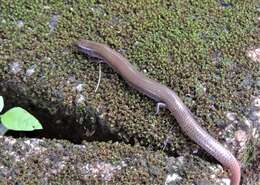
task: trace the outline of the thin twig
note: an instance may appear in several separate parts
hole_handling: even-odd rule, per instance
[[[99,63],[99,76],[98,83],[96,87],[94,92],[96,93],[99,87],[101,79],[101,63]]]

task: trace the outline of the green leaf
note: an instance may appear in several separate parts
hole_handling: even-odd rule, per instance
[[[4,101],[2,96],[0,96],[0,113],[3,109],[4,105]]]
[[[28,112],[22,108],[20,107],[14,107],[6,112],[2,115],[1,116],[1,121],[4,126],[8,129],[10,130],[23,131],[30,131],[38,129],[42,129],[42,126],[36,118]]]

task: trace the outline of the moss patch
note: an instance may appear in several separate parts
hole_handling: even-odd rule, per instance
[[[193,182],[198,182],[197,179],[208,182],[214,182],[215,177],[207,181],[209,174],[220,174],[221,169],[215,165],[213,165],[198,158],[190,156],[178,158],[171,157],[169,158],[161,152],[156,152],[150,151],[143,147],[137,146],[132,146],[121,143],[104,143],[100,142],[86,143],[79,145],[72,144],[66,141],[58,140],[22,139],[4,138],[0,137],[0,152],[1,156],[0,161],[1,172],[0,177],[0,184],[17,184],[21,183],[28,184],[106,184],[163,184],[166,182],[187,185]],[[172,175],[178,176],[178,180],[168,177]]]
[[[176,122],[168,111],[162,111],[159,116],[155,115],[155,103],[131,88],[108,66],[102,65],[102,78],[98,92],[94,93],[98,78],[98,64],[74,52],[70,44],[81,37],[105,43],[118,50],[136,66],[150,77],[159,81],[175,90],[196,116],[200,119],[202,126],[216,136],[219,123],[223,122],[224,113],[228,111],[237,111],[242,114],[244,109],[250,102],[250,97],[258,92],[255,82],[259,74],[259,66],[246,58],[245,52],[248,47],[259,44],[259,36],[257,25],[257,1],[231,1],[226,4],[221,1],[210,0],[197,2],[191,1],[177,1],[173,2],[152,0],[122,2],[116,1],[76,1],[54,1],[50,3],[40,3],[36,1],[17,1],[11,2],[3,0],[0,5],[0,81],[5,83],[14,82],[18,84],[16,92],[30,98],[33,104],[46,109],[50,112],[56,112],[57,107],[64,106],[74,109],[79,96],[84,98],[84,104],[93,108],[100,113],[110,128],[115,129],[118,133],[120,140],[130,143],[139,143],[145,146],[151,146],[155,149],[163,149],[166,138],[170,138],[165,150],[179,155],[197,149],[196,145],[190,146],[190,141],[183,135]],[[79,92],[75,89],[79,84],[83,84],[84,90]],[[52,27],[53,16],[56,16],[56,28]],[[250,77],[252,83],[242,83]]]

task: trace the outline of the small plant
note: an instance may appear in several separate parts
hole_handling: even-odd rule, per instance
[[[0,136],[3,136],[8,130],[23,131],[31,131],[39,129],[42,129],[42,126],[38,120],[32,115],[21,107],[14,107],[5,112],[4,114],[0,115]],[[0,113],[3,109],[4,105],[4,101],[2,96],[0,96]]]

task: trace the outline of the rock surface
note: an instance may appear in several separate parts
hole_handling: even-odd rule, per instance
[[[130,87],[109,67],[74,51],[72,45],[75,40],[84,38],[106,43],[129,59],[131,63],[148,76],[172,88],[192,111],[202,126],[234,153],[242,165],[242,184],[253,185],[260,181],[259,106],[260,87],[259,64],[259,4],[256,0],[236,1],[169,1],[165,0],[137,1],[55,1],[51,3],[28,1],[28,2],[1,0],[0,8],[0,93],[5,99],[6,105],[4,111],[15,106],[21,106],[37,117],[43,125],[44,130],[35,132],[8,132],[6,135],[24,139],[1,138],[1,166],[0,176],[4,182],[25,184],[31,180],[32,184],[96,183],[118,182],[118,184],[135,184],[134,179],[141,183],[154,184],[197,184],[228,183],[227,175],[217,163],[182,133],[177,123],[167,110],[162,110],[159,115],[155,115],[155,102],[137,92]],[[78,157],[81,150],[91,152],[89,156]],[[96,91],[101,69],[101,82]],[[115,161],[110,156],[118,156]],[[141,144],[144,148],[134,147]],[[151,159],[154,164],[150,169]],[[132,162],[126,159],[136,159]]]
[[[0,140],[0,184],[169,184],[189,184],[192,182],[199,184],[196,179],[203,180],[209,184],[216,182],[221,182],[221,179],[217,179],[215,175],[223,173],[222,168],[217,165],[213,165],[198,158],[189,156],[176,158],[167,156],[161,152],[150,151],[143,147],[137,146],[133,146],[117,143],[105,143],[99,142],[85,143],[80,145],[76,145],[69,142],[60,140],[36,139],[16,139],[9,137],[1,137]]]

